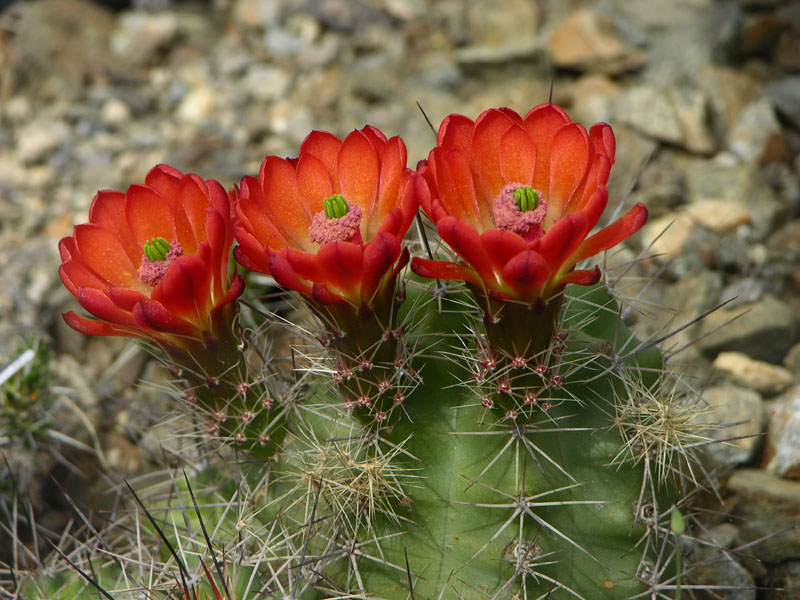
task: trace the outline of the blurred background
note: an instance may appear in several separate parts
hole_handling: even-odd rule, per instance
[[[101,188],[125,189],[161,161],[232,187],[245,174],[256,174],[265,154],[294,156],[308,131],[323,128],[340,136],[367,123],[405,139],[412,168],[436,140],[417,104],[436,126],[450,112],[474,117],[488,107],[508,106],[523,113],[550,97],[584,125],[607,120],[617,135],[617,160],[610,183],[612,205],[643,201],[651,219],[630,247],[609,260],[618,265],[642,255],[651,257],[633,267],[630,294],[646,293],[648,302],[625,315],[643,336],[684,324],[727,299],[727,307],[674,336],[671,348],[687,347],[675,358],[703,388],[710,422],[736,423],[719,437],[743,437],[709,451],[711,463],[734,471],[724,490],[726,509],[738,517],[719,524],[734,545],[795,525],[800,508],[800,13],[800,2],[774,0],[117,0],[0,0],[0,371],[0,512],[14,493],[30,500],[43,529],[57,534],[72,515],[51,474],[85,507],[96,508],[105,502],[102,491],[119,476],[134,477],[174,460],[179,443],[167,418],[168,398],[140,379],[157,382],[164,375],[139,347],[121,339],[90,339],[66,328],[59,314],[78,306],[59,281],[57,241],[86,219],[93,195]],[[800,529],[792,529],[747,551],[755,559],[730,566],[731,581],[787,586],[800,579]],[[746,310],[747,314],[717,331],[719,326]]]

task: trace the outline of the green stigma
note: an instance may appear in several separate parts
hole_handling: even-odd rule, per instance
[[[152,262],[162,261],[166,260],[167,255],[171,248],[170,244],[162,237],[157,237],[145,242],[143,249],[145,256]]]
[[[348,213],[348,206],[346,201],[341,194],[335,194],[330,197],[325,199],[323,202],[324,211],[327,218],[331,219],[336,218],[340,218],[344,216]]]
[[[532,186],[520,186],[515,189],[513,193],[514,201],[521,212],[532,211],[537,207],[539,200],[539,194]]]

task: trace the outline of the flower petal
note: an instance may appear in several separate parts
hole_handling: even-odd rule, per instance
[[[94,316],[102,320],[123,325],[131,326],[135,326],[130,312],[122,309],[118,306],[103,292],[94,288],[78,288],[77,300],[81,306]]]
[[[569,214],[556,222],[546,233],[540,243],[538,251],[550,267],[553,273],[559,271],[562,265],[579,246],[584,239],[587,232],[586,225],[586,216],[580,212]],[[574,265],[576,261],[571,263]]]
[[[642,227],[647,219],[648,213],[643,204],[637,203],[622,217],[610,225],[588,238],[581,244],[572,260],[576,263],[595,255],[620,243],[632,235]]]
[[[362,232],[368,233],[363,238],[368,241],[378,228],[376,204],[380,175],[380,162],[377,154],[372,145],[364,134],[359,131],[353,131],[346,137],[342,143],[337,162],[337,172],[342,194],[346,200],[359,206],[363,212]]]
[[[333,242],[322,247],[317,254],[317,259],[325,276],[324,282],[328,283],[342,291],[345,296],[357,297],[360,293],[360,287],[363,270],[363,251],[361,245],[349,242]]]
[[[437,223],[437,229],[441,238],[462,258],[476,271],[488,287],[493,287],[498,283],[487,253],[476,230],[469,225],[452,217],[446,216]]]
[[[536,148],[536,163],[534,176],[533,187],[538,190],[549,190],[550,174],[550,151],[553,138],[561,127],[570,122],[569,118],[563,110],[552,104],[545,104],[533,108],[525,117],[523,123],[535,144]]]
[[[361,286],[361,297],[364,302],[370,302],[382,279],[387,273],[400,255],[402,250],[400,241],[395,237],[386,233],[378,233],[373,241],[365,245],[363,252],[363,274]]]
[[[528,132],[519,125],[515,125],[506,131],[500,142],[499,151],[500,170],[502,174],[502,179],[507,183],[520,183],[527,186],[532,184],[536,159],[536,147]]]
[[[162,237],[170,243],[177,238],[172,211],[163,197],[153,189],[142,185],[131,185],[126,194],[125,217],[133,233],[140,248],[148,241],[157,237]]]
[[[301,154],[298,160],[296,172],[297,183],[300,199],[308,213],[313,215],[323,210],[323,201],[333,195],[334,189],[330,173],[321,160],[311,154]]]
[[[101,190],[94,196],[89,212],[89,222],[100,225],[115,235],[127,254],[132,264],[139,266],[143,252],[142,248],[128,225],[125,214],[126,195],[122,192],[111,190]]]
[[[477,287],[482,287],[482,283],[480,278],[475,271],[468,267],[457,263],[424,259],[417,257],[412,257],[411,268],[414,273],[422,277],[433,279],[465,281]]]
[[[469,151],[472,143],[472,138],[474,127],[474,122],[466,116],[454,113],[446,117],[442,122],[437,133],[437,146],[440,146],[465,151]]]
[[[177,317],[162,306],[159,302],[153,300],[141,301],[135,306],[132,314],[137,326],[143,329],[172,334],[189,338],[199,338],[202,334],[197,328],[190,323]]]
[[[544,258],[533,250],[524,250],[507,262],[502,272],[504,282],[511,286],[522,299],[528,299],[532,300],[547,279],[550,274],[550,269]]]
[[[268,156],[262,164],[260,175],[260,182],[263,193],[262,197],[265,203],[262,207],[273,225],[279,229],[287,240],[291,240],[298,247],[310,250],[311,244],[308,232],[312,216],[305,208],[299,197],[295,169],[287,160],[274,156]]]
[[[102,321],[99,321],[79,315],[72,311],[69,311],[62,314],[64,321],[72,328],[79,332],[87,335],[102,336],[120,336],[141,338],[146,336],[135,330],[122,326]]]
[[[481,234],[481,241],[489,256],[495,271],[501,273],[505,265],[510,259],[528,248],[528,245],[521,236],[511,231],[498,229],[492,229]]]
[[[184,255],[176,259],[170,266],[161,282],[154,288],[151,296],[152,300],[159,302],[166,310],[175,315],[193,323],[202,329],[205,324],[209,310],[212,276],[212,266],[196,256],[188,256]]]
[[[271,255],[269,260],[270,272],[278,284],[285,288],[308,294],[312,292],[312,286],[306,281],[300,278],[290,262],[285,256],[286,250],[282,250]]]
[[[103,227],[89,223],[76,226],[74,233],[75,244],[83,262],[91,269],[94,275],[111,285],[129,287],[136,289],[145,289],[144,285],[138,278],[137,267],[132,263],[117,237],[111,232]]]
[[[514,121],[504,111],[492,109],[483,113],[475,126],[471,148],[475,166],[480,176],[480,180],[487,203],[492,199],[498,196],[504,184],[509,181],[504,180],[500,165],[501,143],[504,135],[514,125]],[[483,210],[491,211],[493,207],[489,206]]]
[[[312,155],[321,161],[327,170],[334,186],[334,193],[340,193],[341,191],[338,187],[337,165],[339,152],[342,142],[339,138],[330,133],[322,131],[312,131],[301,144],[299,152],[300,155],[308,154]]]
[[[569,201],[586,175],[589,158],[589,143],[587,134],[584,128],[576,123],[571,123],[558,130],[553,139],[550,151],[550,170],[547,214],[543,225],[545,229],[549,228],[554,222],[562,216]]]

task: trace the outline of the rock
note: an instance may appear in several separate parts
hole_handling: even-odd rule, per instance
[[[537,4],[526,0],[472,0],[464,5],[466,21],[466,36],[470,46],[499,49],[521,45],[526,46],[536,41],[539,24],[539,13]]]
[[[702,436],[720,442],[708,445],[704,450],[712,460],[720,465],[730,466],[749,462],[754,458],[766,420],[760,395],[755,391],[730,385],[709,387],[703,391],[702,397],[705,407],[693,421],[702,426]]]
[[[771,295],[765,295],[760,301],[731,309],[726,307],[711,313],[699,323],[695,332],[697,337],[706,336],[698,341],[699,348],[707,355],[713,356],[723,351],[740,351],[755,359],[775,364],[779,364],[790,347],[797,341],[797,319],[793,311],[785,304]]]
[[[119,128],[127,124],[130,120],[132,115],[130,107],[126,103],[119,99],[115,98],[110,98],[103,103],[100,112],[100,118],[102,122],[111,127]]]
[[[183,122],[197,124],[209,117],[216,106],[216,102],[217,92],[207,84],[198,84],[185,95],[181,101],[176,111],[177,118]]]
[[[794,374],[795,379],[800,378],[800,342],[791,347],[784,358],[783,364],[790,372]]]
[[[271,0],[236,0],[232,12],[233,17],[236,22],[242,26],[248,28],[265,28],[276,25],[280,18],[283,7],[282,3]]]
[[[84,87],[86,81],[100,78],[112,63],[108,56],[109,32],[114,28],[114,19],[109,11],[88,0],[44,0],[36,2],[20,3],[19,19],[13,25],[14,42],[7,56],[9,60],[4,66],[18,83],[28,81],[32,84],[41,84],[49,76],[55,76],[58,87],[55,91],[61,97],[65,92],[64,85]]]
[[[800,387],[795,387],[774,403],[770,409],[767,442],[764,455],[764,465],[767,470],[779,476],[800,479]]]
[[[179,18],[177,13],[165,11],[154,13],[136,11],[124,13],[118,21],[117,29],[113,32],[110,42],[110,46],[113,54],[126,63],[135,66],[142,66],[153,63],[160,53],[168,48],[175,40],[179,30]]]
[[[639,68],[645,63],[645,56],[643,52],[627,43],[623,38],[609,17],[590,9],[580,9],[569,15],[554,27],[547,40],[547,48],[556,67],[575,70],[600,72],[608,74],[618,74]]]
[[[711,154],[715,152],[717,144],[710,130],[707,96],[698,89],[659,88],[653,85],[644,84],[631,86],[620,93],[614,100],[614,115],[616,119],[627,124],[648,136],[660,141],[680,146],[691,152],[699,154]]]
[[[623,89],[617,84],[604,74],[588,74],[577,79],[570,89],[572,100],[572,118],[576,121],[584,123],[593,123],[609,121],[612,116],[612,99]]]
[[[736,122],[743,108],[761,96],[761,83],[753,76],[745,72],[724,65],[708,64],[701,68],[697,76],[698,85],[707,95],[711,109],[716,121],[716,133],[722,139]]]
[[[776,566],[771,572],[767,583],[769,587],[765,592],[764,600],[795,600],[800,597],[800,561],[791,561]]]
[[[781,114],[793,122],[796,126],[800,126],[800,96],[800,75],[793,75],[769,82],[764,85],[764,92],[774,108]]]
[[[784,142],[781,127],[768,100],[762,97],[743,108],[736,121],[728,132],[726,140],[727,146],[731,151],[744,162],[764,164],[776,161],[784,154]]]
[[[16,151],[19,160],[26,164],[34,164],[43,162],[61,146],[69,141],[71,136],[69,128],[63,121],[43,121],[35,120],[18,130]]]
[[[670,272],[679,277],[708,270],[709,266],[717,262],[720,242],[712,232],[702,227],[684,210],[679,210],[648,221],[640,234],[643,244],[649,245],[649,252],[656,255],[660,262],[668,263]]]
[[[763,239],[788,217],[788,207],[778,199],[772,187],[761,170],[753,165],[727,165],[713,161],[697,161],[687,167],[685,172],[686,190],[686,199],[690,204],[715,200],[723,201],[724,205],[736,206],[737,213],[743,205],[750,213],[750,223],[757,239]]]
[[[685,209],[685,213],[696,222],[706,228],[718,233],[722,234],[735,232],[738,227],[750,223],[751,217],[749,209],[742,203],[729,203],[723,200],[710,199],[693,203]]]
[[[686,579],[694,586],[724,587],[724,595],[716,596],[728,600],[756,600],[756,589],[753,577],[738,561],[735,554],[718,548],[697,544],[695,555],[692,561],[691,569],[686,575]]]
[[[755,360],[740,352],[721,352],[713,362],[714,368],[722,375],[728,378],[737,384],[755,391],[764,396],[773,396],[786,390],[792,383],[792,374],[786,369],[782,367]]]
[[[748,277],[736,280],[724,288],[719,295],[719,302],[728,302],[727,307],[732,308],[738,306],[755,302],[760,299],[766,290],[766,285],[764,281]]]
[[[784,560],[800,558],[800,530],[797,517],[800,512],[800,482],[781,479],[765,471],[756,469],[739,469],[734,471],[727,483],[727,489],[739,496],[733,508],[733,515],[738,518],[740,536],[743,544],[762,540],[748,548],[756,558],[769,563],[776,563]]]
[[[239,83],[245,94],[252,98],[262,101],[273,101],[283,97],[286,93],[291,83],[291,76],[287,71],[279,67],[275,66],[260,64],[253,64],[247,70]]]

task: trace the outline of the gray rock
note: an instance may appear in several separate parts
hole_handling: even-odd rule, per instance
[[[715,132],[720,139],[724,139],[725,135],[736,122],[743,108],[761,96],[761,85],[757,78],[750,74],[728,66],[715,64],[709,64],[702,67],[697,75],[698,86],[707,94],[716,126]]]
[[[618,30],[611,18],[592,9],[581,9],[570,14],[553,28],[547,40],[547,45],[552,61],[557,67],[576,70],[600,72],[610,74],[618,74],[641,67],[645,62],[645,53],[627,43]]]
[[[762,280],[749,277],[745,277],[736,280],[724,288],[719,295],[719,302],[724,302],[728,301],[727,307],[730,308],[758,301],[766,291],[766,283]]]
[[[761,540],[749,548],[755,558],[770,563],[776,563],[784,560],[800,558],[800,531],[797,516],[800,511],[800,482],[781,479],[765,471],[756,469],[740,469],[734,471],[727,483],[727,489],[738,496],[733,508],[733,515],[738,518],[740,535],[743,543],[749,543]]]
[[[764,87],[764,92],[774,108],[781,114],[789,119],[797,125],[800,125],[800,75],[794,75],[766,83]]]
[[[765,469],[779,476],[800,479],[800,387],[796,387],[789,391],[780,399],[773,403],[770,410],[767,440],[764,456]]]
[[[730,466],[749,462],[754,458],[766,422],[761,396],[755,391],[731,385],[708,387],[702,394],[702,402],[705,406],[695,419],[696,423],[703,425],[703,436],[719,442],[706,446],[705,451],[711,460],[721,465]]]
[[[614,115],[616,119],[631,126],[646,135],[660,141],[676,145],[698,154],[712,154],[716,149],[716,143],[710,128],[707,96],[699,90],[695,89],[662,88],[645,84],[631,86],[619,94],[614,101]]]
[[[697,161],[686,169],[686,198],[689,203],[703,202],[709,200],[718,200],[728,204],[744,205],[750,212],[750,222],[757,239],[763,239],[788,217],[788,207],[779,200],[763,172],[754,165],[727,165],[712,161]]]
[[[781,127],[768,100],[763,97],[743,107],[736,121],[728,132],[726,139],[727,146],[738,158],[747,163],[767,163],[775,161],[783,154],[784,145]]]
[[[724,591],[715,591],[714,596],[728,600],[756,600],[756,586],[752,576],[738,561],[734,553],[717,548],[705,546],[698,548],[689,569],[686,573],[686,578],[693,586],[725,587]]]
[[[790,348],[783,360],[783,365],[795,376],[795,380],[800,379],[800,342]]]
[[[276,66],[261,64],[253,64],[246,71],[240,82],[243,92],[251,98],[262,101],[272,101],[284,97],[291,83],[291,76],[285,69]]]
[[[772,571],[768,580],[769,589],[765,593],[764,600],[796,600],[800,595],[800,561],[790,561],[775,567]]]
[[[18,159],[24,164],[34,164],[42,162],[56,152],[58,148],[69,142],[71,135],[70,129],[66,123],[60,120],[53,121],[33,120],[29,124],[18,130],[16,149]]]
[[[118,21],[117,29],[111,35],[110,46],[113,54],[127,63],[136,66],[143,66],[151,63],[157,58],[158,53],[168,48],[175,40],[179,31],[179,17],[177,13],[169,12],[148,13],[135,11],[123,14]]]
[[[740,351],[755,359],[775,364],[779,364],[788,350],[797,341],[797,318],[790,308],[772,295],[766,295],[760,301],[731,309],[726,307],[712,313],[700,322],[694,332],[699,337],[704,336],[698,342],[698,346],[705,354],[713,356],[723,351]]]
[[[713,365],[717,372],[739,385],[755,391],[764,396],[773,396],[786,390],[792,383],[793,378],[791,373],[785,368],[752,359],[743,353],[735,352],[722,352],[715,359]]]

